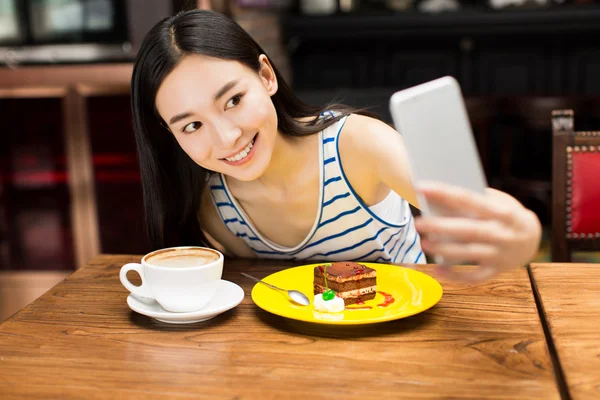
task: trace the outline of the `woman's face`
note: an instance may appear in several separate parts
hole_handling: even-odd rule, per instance
[[[261,70],[257,73],[239,62],[226,60],[199,55],[190,55],[184,57],[162,83],[157,93],[155,102],[158,112],[169,128],[182,149],[199,165],[209,170],[222,173],[242,181],[249,181],[259,178],[269,165],[277,134],[277,116],[271,97],[277,90],[277,82],[272,67],[264,55],[260,55]]]

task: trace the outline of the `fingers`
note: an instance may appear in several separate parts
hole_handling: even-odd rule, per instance
[[[538,246],[541,229],[537,217],[510,195],[488,188],[484,194],[447,184],[435,182],[420,184],[419,191],[430,207],[440,210],[441,216],[423,216],[415,220],[415,227],[421,235],[421,246],[426,253],[438,255],[444,259],[444,264],[453,265],[466,263],[481,266],[467,272],[447,266],[439,269],[443,276],[449,279],[467,282],[479,282],[490,278],[498,272],[527,262],[534,256]]]
[[[469,214],[476,218],[485,219],[496,219],[504,221],[512,221],[515,206],[510,197],[499,196],[496,191],[486,191],[486,194],[477,193],[457,186],[436,182],[427,182],[419,185],[419,191],[425,198],[430,205],[444,209],[459,215]]]
[[[421,247],[425,252],[443,257],[445,263],[450,265],[468,262],[478,265],[488,265],[498,258],[498,254],[497,247],[491,244],[473,243],[441,242],[424,239],[421,239]]]
[[[507,235],[506,230],[496,222],[490,221],[475,220],[466,218],[436,217],[432,217],[424,218],[420,217],[415,219],[415,227],[423,237],[432,239],[441,240],[447,238],[456,242],[474,242],[493,243],[498,244],[510,239]]]

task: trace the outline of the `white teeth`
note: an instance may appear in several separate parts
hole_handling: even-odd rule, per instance
[[[225,158],[228,161],[232,162],[239,161],[245,158],[253,147],[254,139],[247,145],[247,147],[237,154],[231,157]]]

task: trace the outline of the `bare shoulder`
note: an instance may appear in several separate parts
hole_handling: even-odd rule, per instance
[[[376,118],[364,115],[356,114],[352,114],[348,116],[346,126],[351,129],[355,128],[361,130],[368,129],[366,130],[378,131],[387,132],[388,134],[392,134],[396,132],[393,128],[384,122]]]
[[[204,190],[201,201],[201,205],[198,214],[198,221],[203,232],[212,245],[217,249],[227,255],[241,257],[253,258],[255,255],[242,239],[238,238],[226,227],[218,213],[215,205],[210,195],[209,190]]]
[[[372,157],[376,157],[390,145],[401,140],[400,136],[391,126],[380,120],[371,117],[355,114],[353,114],[348,117],[343,129],[343,133],[340,137],[339,145],[340,151],[351,156]]]
[[[340,163],[349,182],[356,194],[369,206],[377,203],[387,196],[389,188],[384,187],[382,178],[379,169],[381,154],[385,147],[383,143],[393,136],[393,128],[389,133],[390,128],[384,123],[374,118],[355,114],[351,114],[347,119],[339,135],[338,145],[340,157]]]
[[[340,159],[352,185],[356,185],[357,193],[362,189],[364,200],[369,203],[367,199],[371,196],[370,192],[375,191],[382,193],[382,186],[395,191],[412,204],[416,204],[416,196],[413,188],[406,149],[402,137],[394,128],[382,121],[366,116],[353,114],[348,117],[339,139]],[[382,196],[374,195],[374,199]]]

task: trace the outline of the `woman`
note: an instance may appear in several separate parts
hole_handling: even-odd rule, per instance
[[[466,260],[481,266],[478,271],[459,278],[477,280],[487,278],[501,270],[525,264],[536,254],[541,230],[537,217],[508,195],[492,190],[481,196],[458,188],[435,184],[420,188],[427,200],[449,210],[451,217],[413,220],[408,203],[418,206],[408,167],[405,149],[399,134],[382,122],[344,106],[331,105],[322,109],[304,104],[292,92],[258,44],[234,22],[217,12],[193,10],[162,20],[146,36],[137,57],[132,78],[132,109],[141,170],[147,226],[153,247],[204,242],[230,255],[242,257],[266,257],[302,260],[355,260],[412,263],[425,263],[424,251],[442,256],[448,264]],[[424,237],[421,241],[416,227]]]

